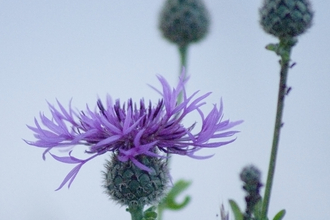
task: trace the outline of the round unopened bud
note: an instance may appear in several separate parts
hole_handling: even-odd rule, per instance
[[[123,162],[119,161],[116,154],[114,154],[109,162],[108,160],[106,164],[106,172],[104,172],[105,178],[105,182],[104,187],[106,188],[106,192],[110,197],[112,199],[122,205],[132,206],[133,205],[141,207],[157,203],[163,198],[168,187],[169,178],[169,174],[166,162],[162,159],[141,155],[135,158],[140,162],[152,170],[149,172],[141,169],[135,165],[132,161]]]
[[[172,42],[178,44],[180,47],[188,45],[189,43],[196,42],[200,40],[205,37],[208,31],[210,22],[209,14],[202,0],[167,0],[161,12],[160,17],[160,22],[159,26],[163,34],[163,36]]]
[[[260,182],[261,174],[261,173],[255,166],[251,165],[250,166],[246,166],[242,171],[240,175],[241,180],[246,183],[256,183]]]
[[[263,6],[260,9],[260,22],[264,30],[268,33],[280,38],[284,38],[295,37],[305,32],[309,28],[311,27],[313,15],[310,4],[308,0],[264,0]]]

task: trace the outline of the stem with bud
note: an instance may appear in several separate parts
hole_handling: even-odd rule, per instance
[[[267,219],[267,215],[270,197],[273,181],[275,170],[278,147],[280,134],[280,130],[282,126],[282,119],[284,104],[285,96],[287,92],[287,84],[286,86],[290,59],[291,49],[297,42],[295,38],[281,38],[279,44],[274,45],[272,44],[267,46],[266,48],[275,52],[281,57],[280,63],[281,65],[280,78],[279,87],[276,116],[274,132],[273,137],[272,147],[268,172],[267,180],[266,185],[262,208],[262,219]]]

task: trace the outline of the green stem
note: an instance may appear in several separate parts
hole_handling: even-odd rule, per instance
[[[130,211],[131,216],[131,220],[142,220],[143,218],[143,206],[136,204],[132,205],[131,204],[127,210],[129,213]]]
[[[179,45],[180,61],[180,65],[179,76],[180,76],[182,72],[182,68],[185,68],[186,73],[187,71],[187,59],[188,45],[181,45],[180,47]],[[178,100],[177,99],[178,104],[182,102],[182,94],[183,96],[182,91],[179,95]]]
[[[181,76],[182,70],[183,66],[184,67],[186,72],[187,72],[187,61],[188,45],[180,45],[179,47],[180,61],[180,65],[179,76]],[[158,205],[157,210],[157,215],[158,213],[157,220],[162,220],[163,216],[163,211],[166,209],[160,205]],[[182,101],[183,97],[183,93],[181,92],[178,97],[177,102],[179,105]],[[170,157],[168,157],[167,162],[168,165],[170,162]]]
[[[278,147],[280,135],[280,130],[282,126],[282,118],[284,105],[284,101],[287,89],[286,85],[290,59],[290,55],[292,46],[296,43],[296,39],[280,39],[280,44],[278,45],[278,49],[276,53],[281,56],[281,66],[279,88],[277,106],[276,118],[275,123],[272,146],[270,158],[268,173],[266,185],[262,208],[262,220],[267,220],[267,215],[270,198],[271,191],[275,170]]]
[[[180,60],[180,73],[181,75],[182,67],[188,68],[186,67],[187,61],[187,57],[188,45],[181,45],[183,46],[179,46]]]

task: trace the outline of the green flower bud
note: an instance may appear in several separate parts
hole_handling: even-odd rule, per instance
[[[160,22],[159,26],[162,32],[164,37],[170,41],[177,44],[181,47],[186,46],[190,43],[198,41],[205,37],[208,31],[210,22],[209,15],[207,10],[201,0],[167,0],[161,12],[160,17]]]
[[[104,187],[106,188],[106,192],[110,197],[112,199],[122,205],[143,207],[145,205],[149,205],[158,203],[163,198],[168,187],[169,179],[170,179],[166,161],[163,159],[141,155],[135,158],[140,162],[152,170],[149,172],[141,169],[134,164],[131,160],[124,162],[119,161],[116,154],[113,154],[112,159],[105,164],[106,172],[104,172],[105,178],[105,182]]]
[[[255,166],[251,165],[249,165],[244,168],[240,174],[240,177],[242,181],[248,184],[255,184],[259,182],[260,182],[261,174],[261,173]]]
[[[275,36],[279,38],[286,38],[295,37],[305,32],[309,28],[311,27],[313,15],[310,4],[308,0],[264,0],[264,4],[260,10],[260,22],[263,28],[266,32]]]
[[[260,181],[261,177],[261,172],[255,166],[251,165],[245,167],[240,174],[240,178],[244,183],[243,189],[247,192],[247,196],[245,197],[246,205],[246,209],[244,215],[244,219],[252,219],[250,218],[253,212],[255,206],[261,198],[260,193],[260,189],[262,185]]]

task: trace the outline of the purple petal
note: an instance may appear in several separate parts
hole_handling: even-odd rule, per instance
[[[68,185],[68,189],[71,185],[71,184],[75,178],[83,164],[84,163],[80,164],[75,167],[69,172],[60,185],[55,191],[57,191],[61,189],[68,181],[70,181]]]

